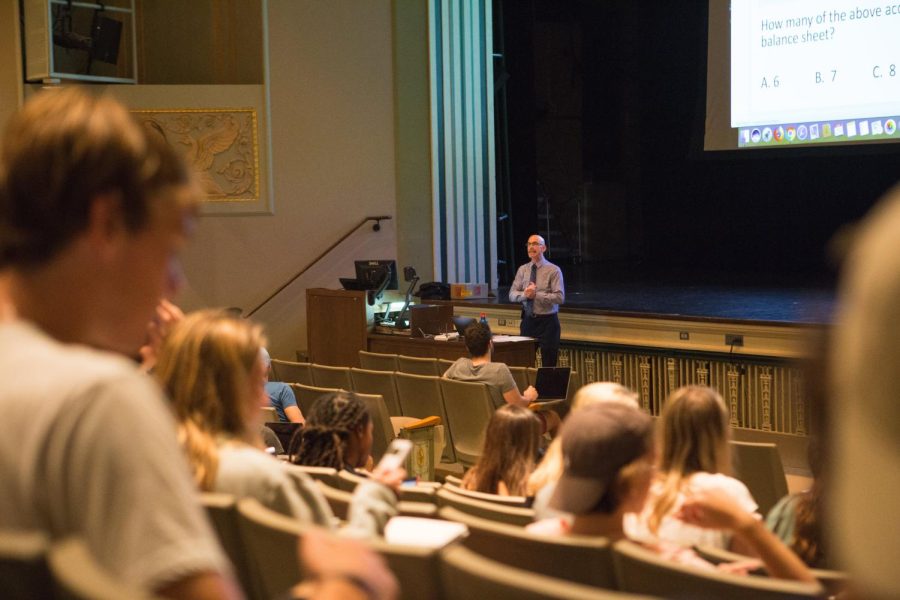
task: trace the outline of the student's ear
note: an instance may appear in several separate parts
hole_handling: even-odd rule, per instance
[[[89,242],[102,259],[109,258],[113,256],[127,232],[125,226],[122,210],[121,193],[116,191],[96,195],[92,198],[89,209],[87,226],[85,231]]]

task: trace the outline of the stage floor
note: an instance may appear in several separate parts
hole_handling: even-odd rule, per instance
[[[771,286],[742,287],[730,285],[690,285],[641,281],[618,282],[612,281],[599,285],[572,284],[567,281],[566,301],[564,306],[568,308],[587,309],[618,314],[630,314],[668,318],[682,318],[770,323],[830,324],[836,303],[834,290],[820,288]],[[497,303],[507,303],[508,288],[499,288]]]

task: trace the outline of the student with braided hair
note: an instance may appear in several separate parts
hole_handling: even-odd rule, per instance
[[[246,320],[236,319],[225,311],[207,310],[191,314],[177,325],[163,344],[155,374],[171,400],[179,426],[179,439],[188,458],[196,483],[201,490],[255,498],[270,509],[301,520],[332,528],[336,519],[324,496],[313,480],[300,470],[267,454],[260,438],[261,407],[269,403],[264,389],[265,369],[261,349],[265,343],[261,328]],[[381,483],[373,481],[358,486],[352,502],[349,523],[342,533],[361,538],[382,533],[384,524],[396,513],[396,493]],[[399,485],[405,473],[401,469],[384,475],[379,481]]]
[[[317,399],[307,417],[306,426],[297,431],[291,445],[297,452],[291,459],[296,465],[328,467],[350,470],[365,466],[369,458],[373,439],[373,423],[364,402],[351,392],[339,392],[326,394]]]

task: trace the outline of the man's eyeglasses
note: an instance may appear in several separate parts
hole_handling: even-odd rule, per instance
[[[543,244],[540,242],[527,242],[527,246],[529,247],[536,246],[534,247],[540,246]]]

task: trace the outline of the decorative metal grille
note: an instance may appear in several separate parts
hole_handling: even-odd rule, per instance
[[[578,373],[581,384],[597,381],[612,381],[620,383],[638,392],[642,405],[654,415],[659,415],[665,399],[671,391],[684,385],[709,385],[720,392],[731,412],[730,423],[734,427],[805,436],[810,417],[808,403],[804,400],[801,371],[788,361],[723,357],[661,351],[596,346],[586,347],[568,345],[564,343],[559,356],[559,366],[571,366]]]

